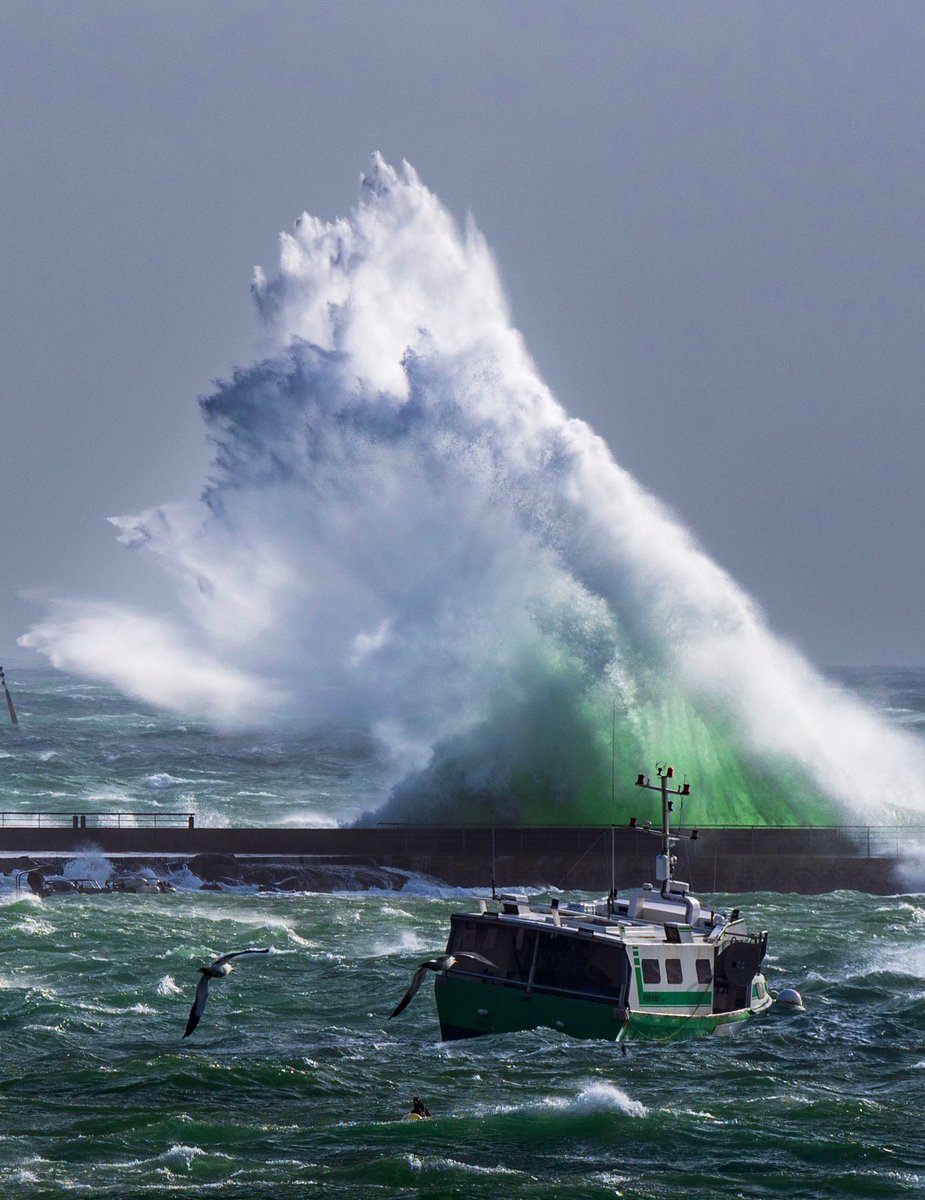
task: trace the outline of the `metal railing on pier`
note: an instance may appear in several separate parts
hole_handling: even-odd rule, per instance
[[[165,812],[153,811],[131,812],[70,811],[33,812],[25,811],[0,811],[0,828],[31,828],[35,829],[66,828],[82,829],[87,828],[195,828],[195,812]]]

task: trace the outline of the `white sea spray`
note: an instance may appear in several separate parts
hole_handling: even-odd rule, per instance
[[[854,811],[885,811],[881,781],[887,764],[894,792],[918,812],[925,808],[925,748],[817,674],[796,651],[773,636],[758,608],[663,506],[639,486],[584,423],[569,417],[546,387],[511,321],[493,258],[471,219],[462,230],[406,163],[395,171],[376,155],[364,178],[361,201],[351,215],[327,223],[305,214],[283,238],[277,276],[256,272],[253,288],[275,352],[222,385],[201,404],[216,460],[201,503],[171,504],[114,520],[120,537],[174,577],[186,616],[176,621],[109,602],[61,601],[21,640],[64,669],[104,679],[150,702],[224,723],[347,717],[370,726],[392,755],[395,789],[387,812],[398,819],[472,811],[510,819],[531,811],[547,819],[603,819],[607,812],[610,716],[616,712],[618,758],[636,768],[670,755],[708,793],[714,822],[812,818],[819,793]]]

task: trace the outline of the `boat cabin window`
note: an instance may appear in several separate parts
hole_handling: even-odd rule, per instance
[[[597,943],[580,937],[543,934],[540,938],[534,976],[534,986],[540,989],[547,987],[617,999],[621,994],[626,973],[626,955],[622,946]]]
[[[660,963],[658,959],[644,957],[642,960],[642,974],[644,983],[661,983],[661,978]]]
[[[494,968],[475,963],[465,963],[460,969],[526,986],[530,982],[531,970],[535,962],[532,986],[540,990],[547,988],[594,996],[618,1001],[625,991],[628,975],[628,963],[624,947],[551,931],[540,933],[526,927],[487,921],[483,918],[454,915],[451,919],[451,931],[446,952],[467,951],[483,955],[494,964]],[[659,962],[653,960],[657,972]]]
[[[478,918],[453,919],[447,953],[466,951],[482,955],[494,964],[494,969],[475,963],[462,964],[465,970],[526,982],[532,957],[535,934],[521,927],[505,926]]]
[[[712,980],[712,971],[710,962],[707,959],[701,958],[696,959],[696,969],[698,982],[702,984],[709,984]]]
[[[461,951],[471,951],[475,950],[476,934],[476,928],[473,923],[460,926],[455,926],[448,946],[448,952]]]
[[[478,918],[457,920],[454,916],[451,920],[451,932],[447,949],[448,953],[463,951],[478,953],[497,962],[496,951],[499,930],[496,925]]]
[[[681,984],[683,981],[682,964],[680,959],[676,958],[669,958],[665,960],[666,974],[666,982],[670,984]]]

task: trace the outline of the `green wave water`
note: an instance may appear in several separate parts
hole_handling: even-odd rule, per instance
[[[741,731],[734,728],[728,714],[703,702],[700,710],[682,693],[652,701],[622,699],[618,706],[602,695],[586,696],[565,677],[551,678],[526,699],[520,711],[506,713],[503,723],[479,725],[462,737],[449,739],[436,748],[431,764],[398,783],[384,812],[390,819],[411,822],[426,820],[456,821],[463,811],[471,821],[532,824],[621,824],[640,810],[634,782],[639,769],[652,772],[656,761],[671,763],[691,785],[692,793],[684,815],[697,825],[833,825],[844,819],[841,811],[791,759],[748,754]]]
[[[656,761],[669,761],[692,785],[683,818],[694,825],[832,825],[844,817],[792,763],[750,759],[737,732],[720,713],[698,712],[681,696],[650,704],[623,702],[614,710],[610,698],[594,694],[578,704],[567,676],[554,677],[498,729],[477,728],[464,738],[446,740],[427,769],[395,785],[394,767],[364,726],[342,724],[307,730],[282,721],[272,730],[220,733],[195,718],[182,719],[123,696],[110,686],[79,680],[49,669],[7,670],[20,714],[20,731],[0,724],[0,811],[137,812],[195,811],[199,824],[296,825],[350,823],[359,819],[489,821],[494,819],[535,824],[617,824],[640,812],[640,797],[632,784],[639,769],[651,772]],[[925,716],[925,673],[911,670],[857,670],[838,673],[838,681],[859,694],[892,722],[916,732]],[[460,766],[481,759],[505,763],[503,780]]]

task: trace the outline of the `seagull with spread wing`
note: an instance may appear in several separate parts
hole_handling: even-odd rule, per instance
[[[389,1016],[390,1020],[404,1010],[419,989],[429,970],[437,973],[449,970],[458,962],[462,960],[474,960],[497,970],[496,965],[488,959],[476,953],[470,952],[459,952],[455,954],[446,954],[420,964],[413,977],[410,985],[400,1002]]]
[[[183,1038],[188,1038],[200,1022],[208,997],[210,980],[223,978],[235,970],[230,961],[242,956],[263,955],[275,953],[273,946],[261,949],[251,948],[226,954],[216,959],[211,965],[198,968],[202,976],[198,984]]]

